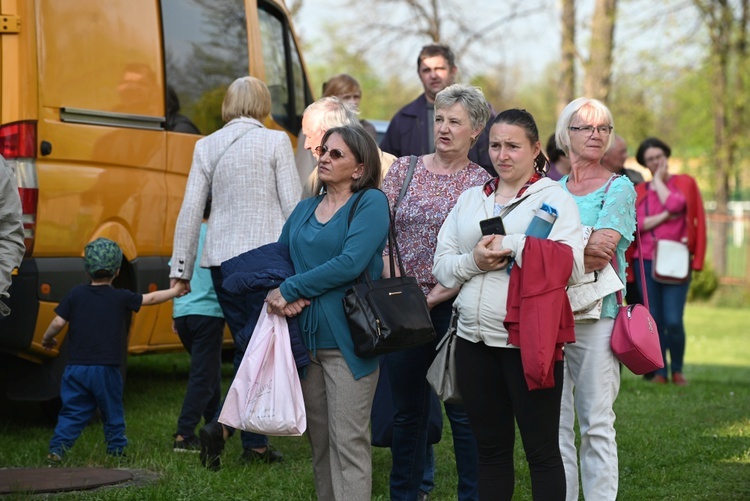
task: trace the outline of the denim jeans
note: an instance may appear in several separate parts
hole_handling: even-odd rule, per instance
[[[107,444],[107,453],[111,455],[120,455],[128,444],[125,434],[125,425],[123,401],[123,380],[119,366],[79,365],[69,365],[64,369],[60,393],[62,404],[54,434],[49,445],[49,451],[62,457],[67,450],[71,448],[77,439],[93,418],[96,409],[99,408],[102,418],[105,440]]]
[[[195,435],[195,429],[203,416],[205,423],[212,421],[219,411],[221,399],[221,353],[223,340],[224,318],[202,315],[186,315],[174,319],[175,327],[183,345],[191,357],[189,377],[181,411],[177,423],[177,434],[187,438]]]
[[[232,334],[235,346],[235,354],[233,362],[235,374],[241,362],[251,334],[253,329],[246,330],[247,335],[241,337],[240,332],[249,322],[256,324],[260,315],[261,310],[265,305],[264,301],[268,291],[257,291],[248,293],[244,295],[235,295],[223,288],[220,267],[211,267],[211,278],[226,322]],[[243,431],[241,431],[241,440],[244,449],[262,449],[268,445],[268,437],[264,435]],[[235,430],[227,427],[231,436]]]
[[[683,367],[686,339],[683,317],[690,281],[679,284],[665,284],[654,281],[651,275],[652,267],[652,260],[643,260],[644,272],[648,295],[650,311],[656,323],[659,335],[664,364],[664,368],[656,370],[655,374],[667,377],[669,372],[669,367],[667,359],[667,352],[669,352],[672,373],[682,373]],[[634,264],[634,270],[639,288],[643,290],[640,274],[640,264],[637,260]]]
[[[392,468],[390,478],[391,501],[415,501],[417,497],[426,467],[427,445],[427,426],[429,415],[431,389],[425,378],[427,370],[435,356],[436,344],[449,327],[452,301],[446,301],[433,308],[431,315],[438,339],[433,343],[419,347],[389,354],[386,358],[390,379],[395,410],[392,446]],[[445,404],[445,408],[452,429],[458,476],[458,499],[462,501],[478,499],[477,480],[478,460],[476,443],[468,423],[468,418],[462,406]]]

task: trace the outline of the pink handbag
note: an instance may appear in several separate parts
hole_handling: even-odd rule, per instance
[[[624,365],[636,375],[642,375],[664,367],[657,326],[649,310],[648,297],[642,256],[639,254],[641,282],[643,286],[643,299],[645,304],[623,305],[623,298],[622,291],[616,291],[618,310],[610,342],[612,351],[620,361]],[[637,244],[640,248],[640,237],[638,229],[636,229]],[[616,270],[616,258],[612,262]]]

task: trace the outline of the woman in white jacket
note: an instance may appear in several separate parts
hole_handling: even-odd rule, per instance
[[[456,366],[459,388],[479,450],[479,493],[481,499],[512,499],[514,483],[513,450],[515,432],[514,419],[518,422],[531,472],[534,499],[555,500],[565,497],[565,476],[558,444],[558,429],[563,368],[559,345],[547,362],[552,387],[529,388],[528,374],[532,369],[522,364],[522,350],[510,342],[505,323],[510,284],[539,264],[547,264],[548,274],[525,282],[521,289],[548,281],[553,299],[538,315],[550,320],[546,333],[556,339],[560,333],[572,334],[572,315],[564,288],[569,279],[578,280],[583,271],[583,245],[579,214],[575,202],[559,185],[545,176],[548,163],[542,153],[536,125],[532,116],[524,110],[505,110],[497,116],[490,131],[490,156],[498,176],[487,183],[464,192],[440,230],[433,270],[435,277],[445,287],[462,287],[454,305],[458,315],[458,336],[456,352]],[[558,216],[545,240],[525,236],[526,230],[543,203],[557,211]],[[479,221],[501,215],[506,235],[482,235]],[[519,326],[522,336],[529,326],[522,318]],[[524,270],[524,259],[535,261]],[[514,261],[512,273],[507,271],[510,260]],[[542,359],[542,352],[529,355]]]

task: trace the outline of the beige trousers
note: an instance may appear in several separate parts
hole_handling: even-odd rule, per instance
[[[372,462],[369,425],[371,409],[380,369],[356,381],[340,351],[335,349],[319,349],[316,356],[310,353],[311,363],[307,368],[306,378],[301,380],[307,416],[307,434],[312,450],[314,474],[317,496],[320,501],[370,501],[372,486]]]

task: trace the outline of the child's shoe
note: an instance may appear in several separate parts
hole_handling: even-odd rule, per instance
[[[62,461],[62,457],[56,453],[49,453],[46,458],[46,463],[50,466],[55,466],[60,465]]]

